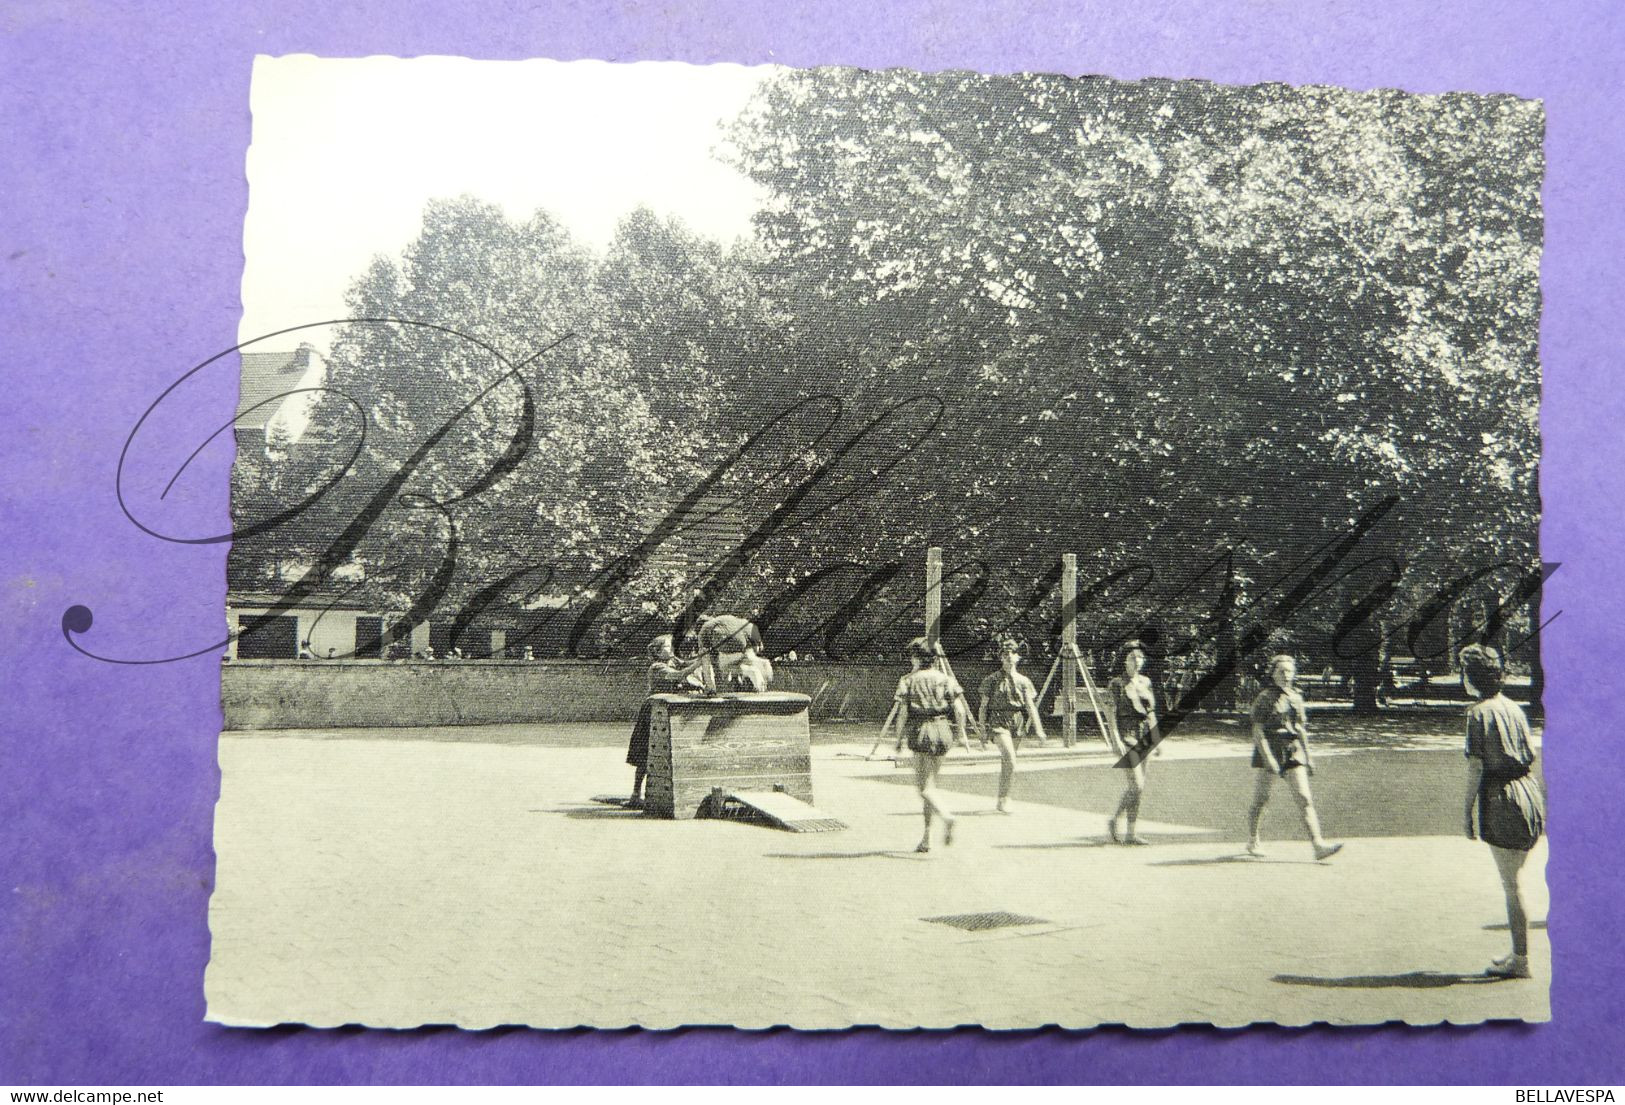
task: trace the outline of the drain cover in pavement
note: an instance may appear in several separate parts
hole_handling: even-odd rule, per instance
[[[982,931],[1008,927],[1044,924],[1049,923],[1045,919],[999,911],[986,912],[923,918],[927,922],[947,925],[968,931]]]

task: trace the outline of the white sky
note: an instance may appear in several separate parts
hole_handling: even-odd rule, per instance
[[[608,242],[616,220],[641,204],[724,242],[747,234],[762,197],[755,185],[711,156],[722,128],[779,67],[637,62],[474,61],[460,58],[325,59],[304,55],[256,59],[251,84],[252,142],[248,155],[249,209],[245,224],[244,314],[239,341],[285,327],[344,316],[343,290],[375,254],[397,255],[416,235],[425,201],[467,193],[498,204],[514,217],[546,208],[582,243],[597,248]],[[326,348],[329,330],[271,339],[261,349],[291,348],[302,339]]]

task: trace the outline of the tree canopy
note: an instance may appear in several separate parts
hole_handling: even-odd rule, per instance
[[[1157,583],[1132,573],[1096,597],[1129,630],[1154,616],[1176,633],[1206,624],[1222,586],[1243,605],[1379,502],[1398,501],[1363,548],[1402,567],[1401,585],[1375,616],[1390,623],[1462,572],[1509,564],[1466,590],[1485,603],[1538,564],[1538,292],[1542,118],[1539,105],[1509,97],[1048,77],[816,69],[774,78],[728,130],[721,155],[768,191],[752,243],[724,247],[643,209],[629,214],[600,254],[579,247],[545,211],[519,221],[474,198],[434,202],[400,259],[377,258],[349,293],[354,316],[428,324],[350,323],[333,342],[331,387],[313,442],[353,441],[358,409],[369,420],[363,455],[339,490],[300,521],[318,535],[389,480],[432,432],[472,402],[423,460],[357,556],[376,580],[405,546],[438,548],[456,523],[460,568],[449,602],[532,563],[575,563],[586,578],[635,547],[662,513],[724,464],[706,502],[758,534],[713,598],[750,608],[824,573],[838,602],[867,574],[936,543],[988,570],[976,613],[998,621],[1025,611],[1037,630],[1055,611],[1032,594],[1061,551],[1079,552],[1086,581],[1147,563]],[[696,563],[645,556],[626,581],[626,603],[674,615],[704,574]],[[1329,588],[1301,630],[1322,639],[1383,573],[1378,568]],[[308,448],[260,487],[310,487],[333,462],[333,448]],[[255,556],[297,540],[281,531],[245,543],[236,555],[246,575]]]
[[[774,297],[847,339],[830,383],[869,408],[921,389],[943,395],[954,413],[945,441],[896,487],[899,503],[932,504],[926,524],[947,544],[969,539],[983,557],[1020,562],[1075,548],[1103,569],[1141,559],[1179,577],[1222,550],[1235,550],[1247,577],[1300,557],[1387,494],[1400,499],[1383,541],[1422,591],[1468,564],[1535,561],[1541,140],[1539,106],[1511,98],[1172,83],[818,69],[790,74],[767,88],[732,131],[734,162],[775,197],[758,219]]]

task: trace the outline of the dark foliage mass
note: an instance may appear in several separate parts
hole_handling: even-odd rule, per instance
[[[981,620],[1047,638],[1057,605],[1043,585],[1061,551],[1078,552],[1084,584],[1119,577],[1089,595],[1086,642],[1152,631],[1168,652],[1211,629],[1217,610],[1267,601],[1273,583],[1387,496],[1398,502],[1333,583],[1273,638],[1372,681],[1378,651],[1421,655],[1470,636],[1526,636],[1525,594],[1496,625],[1493,612],[1538,565],[1538,292],[1542,116],[1538,105],[1506,97],[1024,77],[816,69],[776,78],[731,126],[718,153],[768,191],[754,241],[725,248],[645,211],[631,213],[601,256],[577,247],[544,212],[520,224],[472,198],[430,204],[419,236],[398,261],[380,259],[353,284],[354,314],[435,322],[484,343],[428,329],[352,324],[333,343],[331,382],[369,413],[367,444],[353,473],[297,526],[238,546],[235,580],[261,579],[314,547],[437,426],[489,388],[408,482],[409,496],[388,509],[348,566],[385,608],[405,609],[457,530],[459,565],[445,607],[532,563],[556,566],[550,587],[580,603],[603,597],[604,572],[711,471],[749,442],[680,532],[627,568],[602,621],[676,613],[709,577],[712,604],[779,611],[779,638],[803,640],[833,609],[864,607],[844,635],[851,651],[889,647],[918,620],[919,561],[929,543],[946,547],[960,640]],[[283,458],[241,464],[236,509],[246,519],[317,480],[355,433],[353,407],[329,398],[306,441]],[[525,387],[535,408],[531,449],[489,491],[452,503],[496,464],[521,430]],[[1332,639],[1348,608],[1391,579],[1395,586],[1343,644],[1368,660],[1337,660]],[[564,343],[498,384],[508,367],[567,333]],[[716,562],[731,543],[756,530],[745,556]]]

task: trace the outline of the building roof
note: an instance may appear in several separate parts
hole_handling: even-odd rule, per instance
[[[297,600],[290,609],[304,610],[313,609],[326,609],[368,611],[372,610],[371,604],[352,598],[317,592]],[[226,602],[228,609],[258,609],[272,607],[284,600],[284,595],[265,592],[228,591]]]
[[[238,409],[237,428],[263,431],[268,423],[279,411],[281,403],[266,401],[303,386],[302,381],[311,368],[313,357],[320,365],[320,354],[309,343],[302,343],[297,349],[284,351],[242,351],[240,355],[242,368]],[[289,398],[305,399],[309,393]]]

